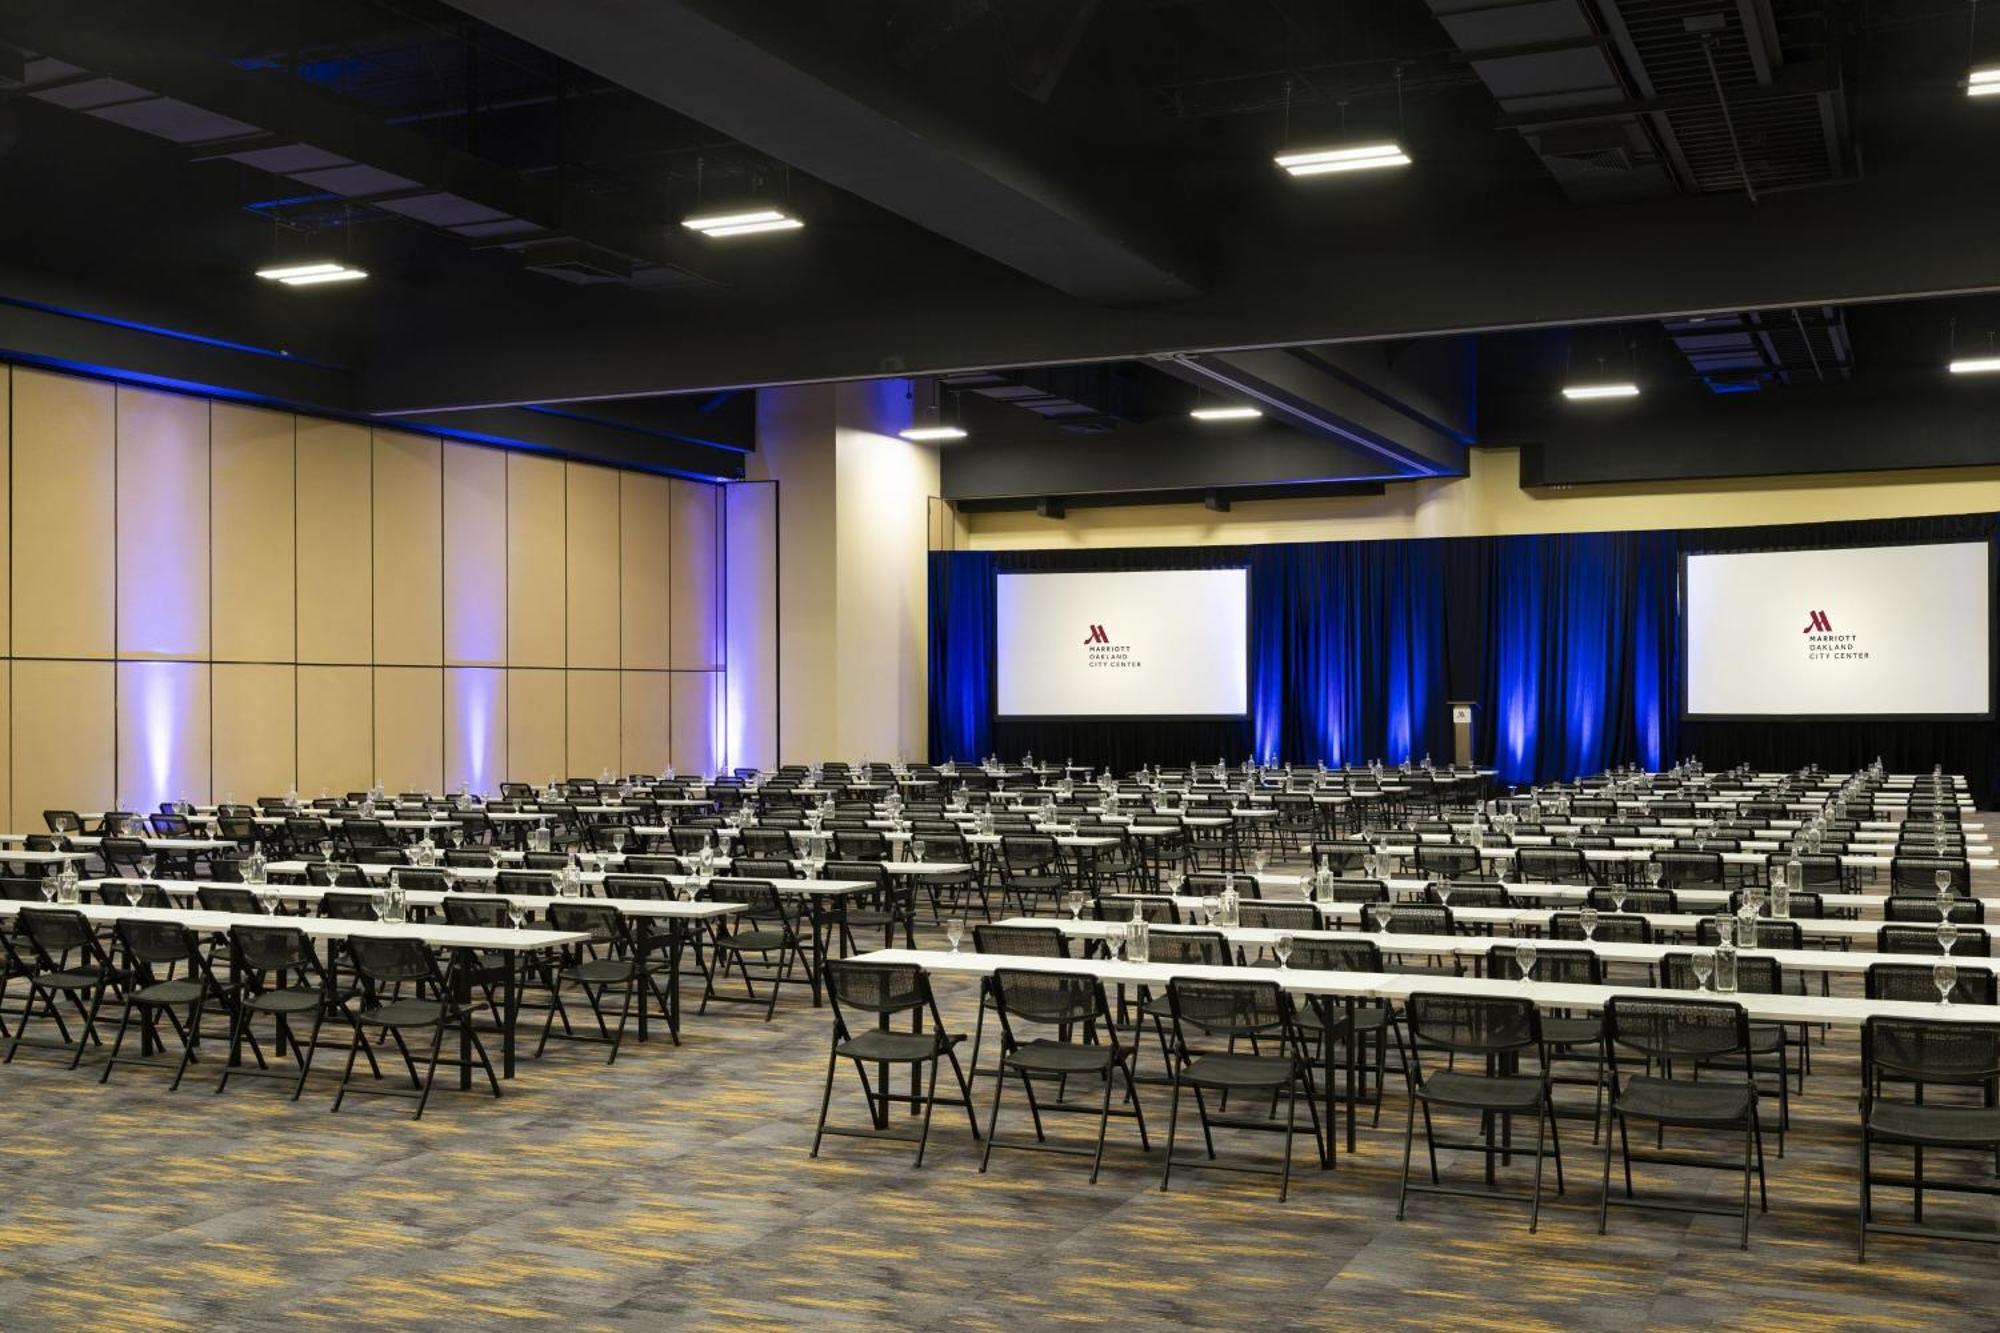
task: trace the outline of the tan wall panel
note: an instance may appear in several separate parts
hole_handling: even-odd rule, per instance
[[[149,812],[168,799],[203,801],[211,798],[210,666],[204,662],[126,661],[116,664],[117,698],[118,799],[120,808]],[[229,794],[247,798],[260,793],[242,791]]]
[[[621,772],[659,774],[672,760],[671,737],[671,676],[664,672],[642,671],[622,671],[620,675],[622,701],[621,714]]]
[[[566,643],[565,585],[566,543],[565,465],[560,461],[511,453],[508,457],[508,661],[515,666],[564,666]]]
[[[446,664],[504,665],[507,653],[507,493],[508,455],[495,449],[448,443],[443,446],[443,567],[444,651]],[[496,750],[489,767],[496,775],[501,765],[501,753]]]
[[[507,780],[543,784],[548,778],[566,776],[567,759],[566,738],[566,672],[559,670],[512,670],[507,672]]]
[[[296,654],[294,416],[221,402],[213,404],[211,423],[211,567],[213,654],[219,660],[289,663]],[[285,743],[287,785],[293,770],[289,720]],[[290,672],[286,672],[286,719],[291,717]],[[219,751],[215,763],[220,784],[223,765]],[[249,771],[265,771],[260,760]]]
[[[607,767],[616,775],[621,771],[620,736],[621,695],[617,673],[604,671],[571,671],[567,673],[567,776],[596,778]]]
[[[671,753],[674,768],[681,774],[712,774],[721,759],[721,672],[676,672],[670,677]]]
[[[668,478],[627,472],[621,476],[620,577],[622,665],[628,668],[665,669],[671,664],[671,592],[670,579],[673,482]]]
[[[9,467],[8,458],[11,453],[11,435],[13,390],[13,370],[9,368],[0,369],[0,467]],[[10,532],[12,517],[10,504],[0,504],[0,590],[9,589],[11,581],[12,554]],[[0,655],[11,651],[11,616],[0,616]],[[0,800],[0,810],[11,810],[11,804]],[[4,773],[6,765],[0,763],[0,773]],[[5,709],[0,707],[0,718],[5,716]]]
[[[608,468],[567,464],[567,541],[566,586],[568,664],[572,667],[617,667],[620,662],[620,473]]]
[[[367,789],[373,782],[374,715],[372,669],[365,666],[300,666],[297,671],[297,733],[299,789],[305,797]]]
[[[296,436],[297,562],[300,578],[297,635],[299,661],[315,663],[368,663],[372,653],[372,504],[370,431],[365,427],[300,417]]]
[[[670,576],[671,664],[676,669],[706,669],[721,665],[719,574],[719,486],[675,480],[671,481]]]
[[[475,793],[494,795],[505,774],[508,708],[507,671],[495,668],[445,668],[444,779],[448,791],[457,791],[462,781]]]
[[[375,671],[375,776],[391,793],[405,791],[437,792],[443,789],[444,722],[442,669],[427,667],[378,667]]]
[[[212,669],[213,697],[213,791],[218,797],[231,792],[246,803],[257,796],[285,794],[296,781],[296,674],[293,665],[217,663]]]
[[[12,663],[11,767],[16,829],[41,830],[44,809],[99,810],[115,807],[116,744],[114,666],[109,662],[17,660]]]
[[[13,371],[12,486],[13,531],[12,592],[13,651],[24,656],[108,658],[112,656],[115,621],[115,392],[110,384],[18,368]],[[52,790],[74,790],[64,777]]]
[[[373,432],[374,660],[379,664],[436,665],[442,662],[443,623],[442,582],[442,506],[440,445],[435,438],[380,430]]]
[[[13,776],[10,762],[0,762],[0,811],[7,811],[13,819],[11,828],[23,831],[39,831],[45,828],[38,811],[16,814],[13,803]],[[0,662],[0,756],[12,756],[12,719],[11,698],[12,678],[11,663]],[[6,376],[0,374],[0,384],[4,384]]]
[[[203,399],[120,386],[117,391],[117,481],[118,655],[123,658],[207,658],[209,650],[209,402]]]

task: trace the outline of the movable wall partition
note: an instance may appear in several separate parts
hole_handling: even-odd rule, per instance
[[[714,767],[725,760],[722,487],[18,367],[0,368],[9,500],[0,539],[9,602],[0,620],[0,780],[15,829],[40,829],[43,809],[150,809],[158,800],[361,789],[378,780],[391,789],[493,789],[504,779]]]

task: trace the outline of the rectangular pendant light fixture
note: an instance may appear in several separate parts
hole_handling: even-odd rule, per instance
[[[1295,177],[1300,177],[1410,165],[1412,160],[1396,142],[1377,143],[1279,154],[1275,159],[1276,164]]]
[[[1561,391],[1565,399],[1573,401],[1636,397],[1641,392],[1636,384],[1628,382],[1611,382],[1565,386]]]
[[[1954,374],[1971,374],[2000,372],[2000,355],[1980,358],[1958,359],[1949,363],[1949,371]]]
[[[290,264],[271,266],[255,271],[259,278],[290,286],[306,286],[359,280],[368,276],[365,270],[333,261],[309,261]]]
[[[911,426],[898,432],[899,437],[907,441],[916,442],[929,442],[967,439],[967,432],[960,427],[949,425],[928,425],[926,426]]]
[[[691,217],[683,220],[682,225],[705,236],[721,238],[770,232],[797,230],[803,227],[802,221],[775,209],[761,209]]]
[[[1243,420],[1258,418],[1263,415],[1259,409],[1245,405],[1230,405],[1228,406],[1198,407],[1190,411],[1189,416],[1196,420],[1208,422]]]
[[[1967,94],[1971,97],[2000,97],[2000,65],[1972,69],[1968,75]]]

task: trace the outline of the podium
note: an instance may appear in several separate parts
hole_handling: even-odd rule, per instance
[[[1448,701],[1454,749],[1453,762],[1457,767],[1472,767],[1476,765],[1474,741],[1478,702],[1474,701]]]

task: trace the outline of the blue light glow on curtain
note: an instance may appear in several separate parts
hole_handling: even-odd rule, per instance
[[[992,668],[996,585],[994,556],[988,552],[932,552],[929,558],[929,660],[930,748],[933,761],[979,761],[991,753]]]

